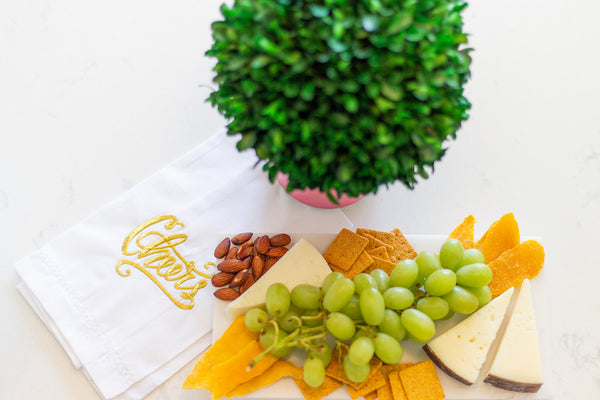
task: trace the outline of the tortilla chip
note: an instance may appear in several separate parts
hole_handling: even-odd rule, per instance
[[[332,270],[341,272],[346,278],[352,279],[358,274],[364,271],[373,263],[373,259],[367,252],[363,251],[355,262],[349,270],[345,271],[341,270],[336,266],[332,264],[329,264]]]
[[[238,396],[242,396],[264,387],[271,385],[283,377],[289,376],[302,378],[302,372],[300,368],[289,362],[284,360],[278,360],[261,374],[241,384],[236,387],[225,396],[228,398]]]
[[[183,384],[183,389],[206,389],[211,390],[212,386],[212,370],[214,365],[227,360],[240,352],[249,342],[258,340],[258,333],[254,333],[248,330],[245,325],[244,316],[238,316],[227,329],[223,334],[203,355],[186,378]]]
[[[444,399],[445,395],[432,361],[427,361],[421,362],[402,370],[398,372],[403,387],[408,400],[439,400]]]
[[[389,276],[394,268],[395,268],[396,264],[390,261],[377,257],[372,257],[373,259],[373,263],[363,272],[368,273],[369,273],[375,269],[381,269],[385,271]]]
[[[258,341],[251,341],[237,354],[223,362],[217,364],[213,366],[213,371],[212,388],[211,390],[213,399],[220,399],[239,385],[261,374],[279,359],[272,355],[268,355],[257,363],[248,372],[247,367],[251,361],[264,351]]]
[[[514,217],[513,213],[508,213],[492,224],[477,244],[477,248],[479,248],[484,255],[485,259],[485,263],[489,263],[496,259],[502,253],[512,248],[520,243],[520,236],[518,224]]]
[[[382,246],[366,250],[367,253],[372,256],[387,260],[389,261],[389,256],[387,251],[385,247],[383,246]]]
[[[365,238],[349,230],[344,228],[338,234],[323,254],[323,256],[327,262],[336,266],[343,271],[349,270],[368,244],[368,239]]]
[[[543,246],[535,240],[528,240],[503,253],[488,265],[494,274],[492,280],[488,285],[494,297],[498,296],[511,287],[516,286],[520,286],[524,279],[531,279],[538,275],[542,269],[544,264],[545,254]]]
[[[464,249],[467,249],[475,247],[474,238],[474,228],[476,220],[472,215],[468,215],[458,226],[457,225],[447,238],[453,238],[459,240],[463,245]]]
[[[294,380],[306,400],[319,400],[324,397],[330,394],[342,386],[342,382],[339,381],[327,375],[323,384],[317,388],[310,386],[304,382],[302,375],[298,377],[294,377]]]

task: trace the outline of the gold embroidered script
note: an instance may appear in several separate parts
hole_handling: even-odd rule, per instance
[[[117,274],[127,278],[131,273],[130,269],[122,266],[132,266],[142,272],[157,285],[174,304],[183,309],[191,310],[194,306],[194,297],[199,290],[207,285],[207,280],[211,278],[212,274],[202,272],[197,270],[193,261],[187,261],[178,250],[178,246],[185,242],[188,237],[183,233],[168,232],[179,226],[183,228],[184,224],[171,215],[164,215],[149,220],[135,228],[125,239],[122,246],[122,254],[128,258],[119,261],[116,266]],[[209,269],[208,262],[204,267]]]

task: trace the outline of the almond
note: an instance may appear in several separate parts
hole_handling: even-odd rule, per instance
[[[229,287],[235,287],[239,286],[245,282],[246,280],[250,275],[250,273],[248,269],[243,269],[236,274],[231,281],[229,285]]]
[[[253,260],[253,257],[251,256],[246,256],[242,261],[244,265],[244,269],[246,269],[250,268]]]
[[[253,242],[254,241],[250,240],[245,242],[239,247],[237,257],[238,259],[242,259],[252,254],[253,250]]]
[[[216,274],[211,278],[211,282],[214,287],[221,287],[226,285],[234,278],[234,274],[230,273],[222,272],[220,272]]]
[[[268,257],[263,268],[262,275],[263,275],[280,259],[276,257],[270,257],[269,259]]]
[[[236,247],[231,247],[228,252],[226,256],[225,255],[225,259],[233,259],[237,258],[238,248]]]
[[[240,245],[244,243],[250,239],[254,233],[250,232],[245,232],[236,235],[231,238],[231,242],[235,245]]]
[[[267,252],[270,247],[270,241],[269,236],[265,235],[260,237],[255,241],[255,248],[257,252],[263,254]]]
[[[242,261],[241,260],[233,259],[225,259],[225,260],[221,262],[217,265],[217,269],[223,272],[232,273],[236,273],[241,270],[244,269],[244,265]]]
[[[288,245],[291,241],[291,237],[289,235],[285,234],[277,234],[270,238],[271,246],[274,247],[279,247]]]
[[[272,247],[265,253],[267,256],[274,257],[282,257],[288,250],[287,248],[283,247]]]
[[[264,268],[265,262],[263,256],[257,254],[253,257],[251,266],[252,268],[252,275],[255,280],[257,280],[262,274]]]
[[[218,244],[214,251],[214,256],[216,259],[220,259],[224,257],[228,254],[230,247],[231,242],[229,238],[225,238]]]
[[[255,283],[255,280],[251,274],[249,274],[244,282],[240,285],[239,290],[239,294],[240,294],[244,293],[247,289]]]
[[[237,290],[230,288],[222,288],[218,289],[213,293],[216,298],[226,301],[230,301],[236,299],[240,294]]]

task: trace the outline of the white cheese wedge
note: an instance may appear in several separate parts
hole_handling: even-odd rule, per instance
[[[510,288],[502,294],[452,328],[430,341],[424,348],[426,352],[439,368],[455,379],[467,385],[473,384],[476,380],[485,361],[490,348],[496,336],[510,302],[514,289]]]
[[[539,345],[530,287],[528,280],[524,280],[521,287],[515,306],[489,372],[484,381],[503,389],[520,392],[538,392],[543,382]]]
[[[312,244],[305,239],[301,238],[298,242],[259,279],[237,299],[228,304],[226,311],[229,316],[234,318],[245,313],[252,308],[264,305],[265,301],[265,295],[268,288],[273,283],[280,282],[284,284],[291,290],[297,285],[302,283],[320,286],[327,275],[332,272],[330,267],[321,254]]]

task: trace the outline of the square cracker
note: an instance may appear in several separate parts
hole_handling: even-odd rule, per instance
[[[444,399],[445,395],[432,361],[428,360],[413,365],[398,372],[401,381],[408,400],[439,400]]]
[[[375,269],[381,269],[385,271],[389,276],[395,267],[396,263],[377,257],[372,257],[373,261],[370,265],[364,272],[368,273]]]
[[[309,400],[319,400],[324,397],[325,397],[333,392],[343,385],[343,383],[327,375],[322,385],[318,387],[314,387],[310,386],[304,382],[302,375],[299,376],[294,376],[293,379],[303,395],[304,399]]]
[[[393,400],[408,400],[407,396],[401,381],[398,370],[388,374],[388,378],[391,392],[392,392]]]
[[[336,266],[343,271],[349,270],[369,243],[367,238],[365,238],[349,230],[344,228],[338,234],[323,254],[323,256],[327,262]]]
[[[412,246],[404,236],[401,231],[397,228],[389,232],[374,230],[373,229],[357,228],[356,233],[362,236],[370,235],[394,248],[389,260],[395,263],[404,259],[416,257],[417,253]]]
[[[346,278],[352,279],[358,274],[368,269],[373,262],[373,258],[367,252],[363,251],[355,262],[348,271],[344,271],[334,265],[329,264],[332,270],[341,272]]]
[[[377,257],[382,259],[389,260],[389,256],[387,251],[385,247],[383,246],[365,250],[369,255]]]
[[[343,360],[347,353],[347,348],[338,346],[333,349],[331,362],[329,364],[326,369],[326,375],[343,382],[349,387],[353,387],[354,389],[358,390],[369,381],[383,364],[377,357],[373,357],[369,362],[371,369],[369,376],[364,382],[359,383],[351,381],[346,375],[343,369]]]
[[[369,250],[380,247],[384,247],[388,256],[392,254],[394,250],[393,246],[377,238],[370,234],[366,233],[359,234],[369,239],[369,243],[366,248],[366,250]]]
[[[393,246],[395,251],[391,257],[391,261],[396,263],[405,259],[411,259],[416,257],[417,253],[414,248],[399,229],[395,227],[391,232],[394,236],[394,242]]]

